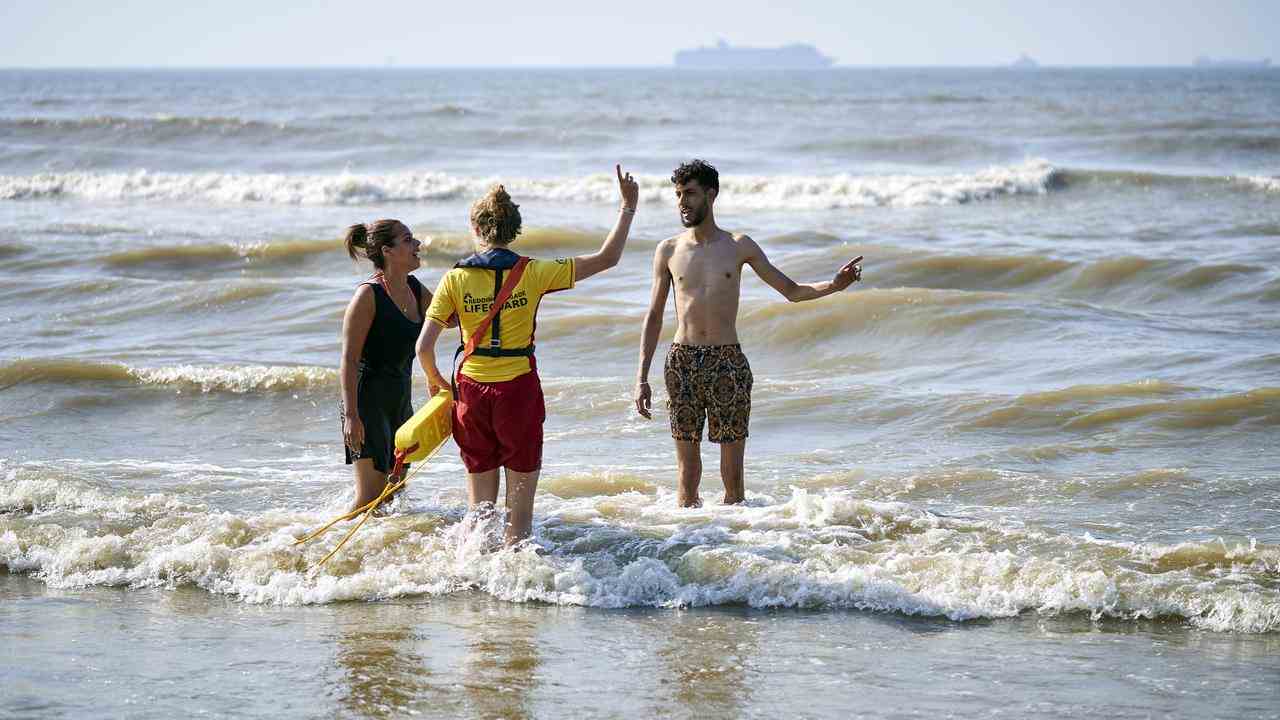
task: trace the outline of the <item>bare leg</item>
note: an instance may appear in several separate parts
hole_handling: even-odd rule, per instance
[[[482,552],[487,552],[493,549],[493,538],[490,521],[498,515],[495,505],[499,481],[499,469],[495,469],[478,473],[467,473],[468,495],[468,509],[458,527],[458,538],[461,545]]]
[[[495,504],[497,498],[499,479],[499,469],[494,469],[479,473],[468,473],[467,477],[468,481],[469,506],[472,510],[482,503]]]
[[[375,468],[372,459],[366,458],[354,461],[353,466],[355,478],[355,499],[351,511],[359,508],[376,499],[384,490],[386,483],[386,475]]]
[[[511,546],[530,536],[534,499],[540,471],[520,472],[506,469],[506,494],[507,520],[505,528],[505,545]]]
[[[700,452],[700,441],[675,441],[679,474],[678,485],[678,504],[682,507],[701,507],[702,503],[698,493],[702,471],[702,464]]]
[[[733,442],[720,444],[720,470],[725,492],[723,503],[728,504],[735,504],[742,503],[745,499],[744,474],[745,438]]]

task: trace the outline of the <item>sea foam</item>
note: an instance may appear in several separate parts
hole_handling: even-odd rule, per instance
[[[1256,542],[1120,543],[1026,529],[1017,524],[939,517],[906,503],[870,501],[844,489],[816,493],[794,487],[786,498],[751,494],[746,505],[679,509],[670,493],[623,492],[606,496],[540,497],[535,545],[496,550],[497,521],[463,521],[461,507],[431,507],[372,521],[322,570],[312,569],[340,538],[342,529],[299,547],[293,543],[330,513],[277,508],[238,514],[153,496],[115,498],[69,480],[55,491],[48,482],[9,482],[0,501],[0,564],[12,572],[28,572],[52,586],[197,587],[252,603],[305,604],[479,591],[505,601],[603,607],[678,607],[741,604],[757,607],[838,608],[942,617],[957,621],[1014,616],[1025,612],[1076,613],[1118,618],[1176,618],[1209,630],[1259,633],[1280,630],[1280,594],[1271,578],[1280,566],[1280,548]]]
[[[1256,176],[1242,178],[1242,181],[1248,185],[1260,190],[1268,192],[1280,192],[1280,177]]]
[[[516,198],[564,202],[613,202],[617,197],[616,179],[607,174],[565,178],[528,178],[466,177],[437,172],[408,172],[368,175],[351,174],[315,175],[146,172],[142,170],[123,173],[66,172],[21,176],[0,176],[0,200],[26,200],[67,197],[101,201],[256,203],[308,205],[334,205],[469,199],[480,196],[495,182],[502,181]],[[1047,193],[1053,184],[1056,169],[1045,161],[1035,160],[1016,165],[992,167],[978,172],[932,175],[734,176],[721,181],[720,203],[749,208],[839,208],[883,206],[947,205],[994,199],[1000,196]],[[642,199],[649,203],[669,202],[669,180],[664,176],[641,177]]]

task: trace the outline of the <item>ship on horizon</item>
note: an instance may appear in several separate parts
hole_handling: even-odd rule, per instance
[[[733,47],[721,39],[715,46],[677,51],[674,60],[675,66],[681,68],[708,69],[824,69],[832,66],[836,60],[819,52],[814,46],[806,44],[793,44],[775,48]]]

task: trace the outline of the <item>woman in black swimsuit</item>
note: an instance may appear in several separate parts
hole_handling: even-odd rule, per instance
[[[409,273],[418,268],[420,243],[403,223],[391,218],[369,223],[349,226],[344,245],[353,260],[360,255],[371,261],[377,270],[371,278],[359,285],[345,312],[340,370],[343,428],[347,464],[355,464],[355,509],[379,497],[394,459],[394,433],[414,413],[410,403],[412,362],[417,338],[423,326],[424,309],[429,306],[433,295]]]

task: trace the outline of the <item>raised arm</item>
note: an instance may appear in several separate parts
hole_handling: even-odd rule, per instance
[[[575,281],[582,280],[615,266],[621,258],[638,203],[638,185],[629,172],[624,175],[619,164],[615,168],[617,175],[622,204],[619,210],[618,218],[613,228],[598,251],[592,254],[574,257]]]
[[[763,250],[754,240],[744,235],[740,239],[747,254],[746,261],[763,281],[782,295],[790,302],[798,302],[816,299],[841,291],[861,278],[861,269],[859,265],[863,258],[859,256],[842,266],[831,281],[808,284],[796,283],[770,262]]]
[[[357,372],[366,339],[374,319],[375,305],[371,287],[361,284],[344,312],[342,335],[342,352],[340,360],[339,376],[343,413],[343,430],[345,442],[353,451],[359,451],[364,443],[365,430],[358,411],[357,392]]]
[[[671,276],[668,266],[671,248],[670,239],[659,244],[655,252],[653,263],[653,274],[650,304],[644,321],[635,395],[636,411],[645,418],[651,418],[652,391],[648,381],[649,371],[661,330],[665,311],[665,306],[671,287]]]

